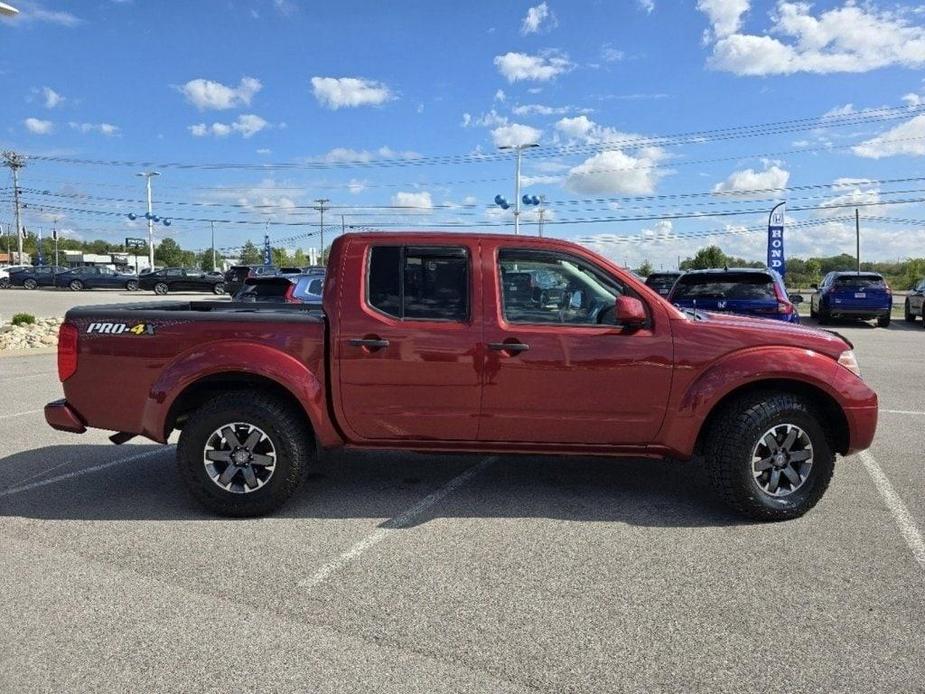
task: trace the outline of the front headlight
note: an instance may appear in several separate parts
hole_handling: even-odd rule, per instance
[[[838,363],[852,372],[860,378],[861,373],[858,362],[853,350],[846,350],[838,357]]]

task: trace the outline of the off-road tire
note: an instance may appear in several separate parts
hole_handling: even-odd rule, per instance
[[[712,420],[704,442],[703,456],[712,486],[727,505],[744,516],[757,521],[772,522],[794,519],[803,515],[816,505],[828,487],[834,471],[835,456],[820,417],[806,400],[793,394],[771,391],[764,391],[744,395],[728,403]],[[772,497],[760,488],[752,472],[752,452],[760,437],[773,426],[786,423],[792,424],[802,429],[808,436],[813,448],[813,466],[803,485],[787,496]]]
[[[177,462],[179,474],[184,484],[193,497],[207,509],[217,514],[232,517],[255,517],[271,513],[284,504],[300,485],[316,453],[312,436],[301,415],[287,403],[275,397],[249,391],[231,391],[212,398],[190,415],[180,435],[177,451]],[[213,481],[205,469],[203,458],[205,446],[215,430],[231,422],[244,422],[260,428],[270,438],[276,451],[276,464],[272,475],[264,486],[246,494],[226,491]]]

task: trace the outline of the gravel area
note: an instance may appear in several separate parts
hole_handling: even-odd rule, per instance
[[[0,350],[23,350],[53,347],[57,345],[59,327],[63,319],[59,317],[37,318],[35,324],[15,326],[7,322],[0,326]]]

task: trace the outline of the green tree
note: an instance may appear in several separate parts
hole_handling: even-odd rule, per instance
[[[167,267],[181,267],[185,265],[184,261],[188,260],[187,253],[183,251],[174,239],[167,237],[155,248],[155,262],[159,265]]]
[[[215,256],[217,267],[213,265],[213,256],[211,248],[200,253],[197,262],[198,267],[204,271],[212,271],[216,269],[221,268],[221,264],[224,259],[223,255],[216,250]]]
[[[242,247],[240,260],[241,264],[248,265],[253,265],[262,263],[262,253],[251,240],[247,240]]]
[[[654,272],[654,269],[650,262],[646,258],[637,270],[637,274],[643,277],[646,277],[650,275]]]
[[[688,258],[681,262],[680,266],[682,270],[720,268],[727,265],[728,258],[724,252],[716,245],[712,245],[698,250],[693,258]]]
[[[294,253],[292,258],[293,264],[301,268],[305,267],[308,263],[304,252],[301,248],[297,248]]]
[[[271,250],[271,254],[272,264],[278,267],[292,265],[290,258],[286,249],[274,247]]]

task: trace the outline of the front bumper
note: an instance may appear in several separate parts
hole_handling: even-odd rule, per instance
[[[87,431],[87,428],[77,412],[68,404],[66,400],[62,399],[47,404],[44,409],[44,413],[46,421],[53,429],[74,433],[83,433]]]

